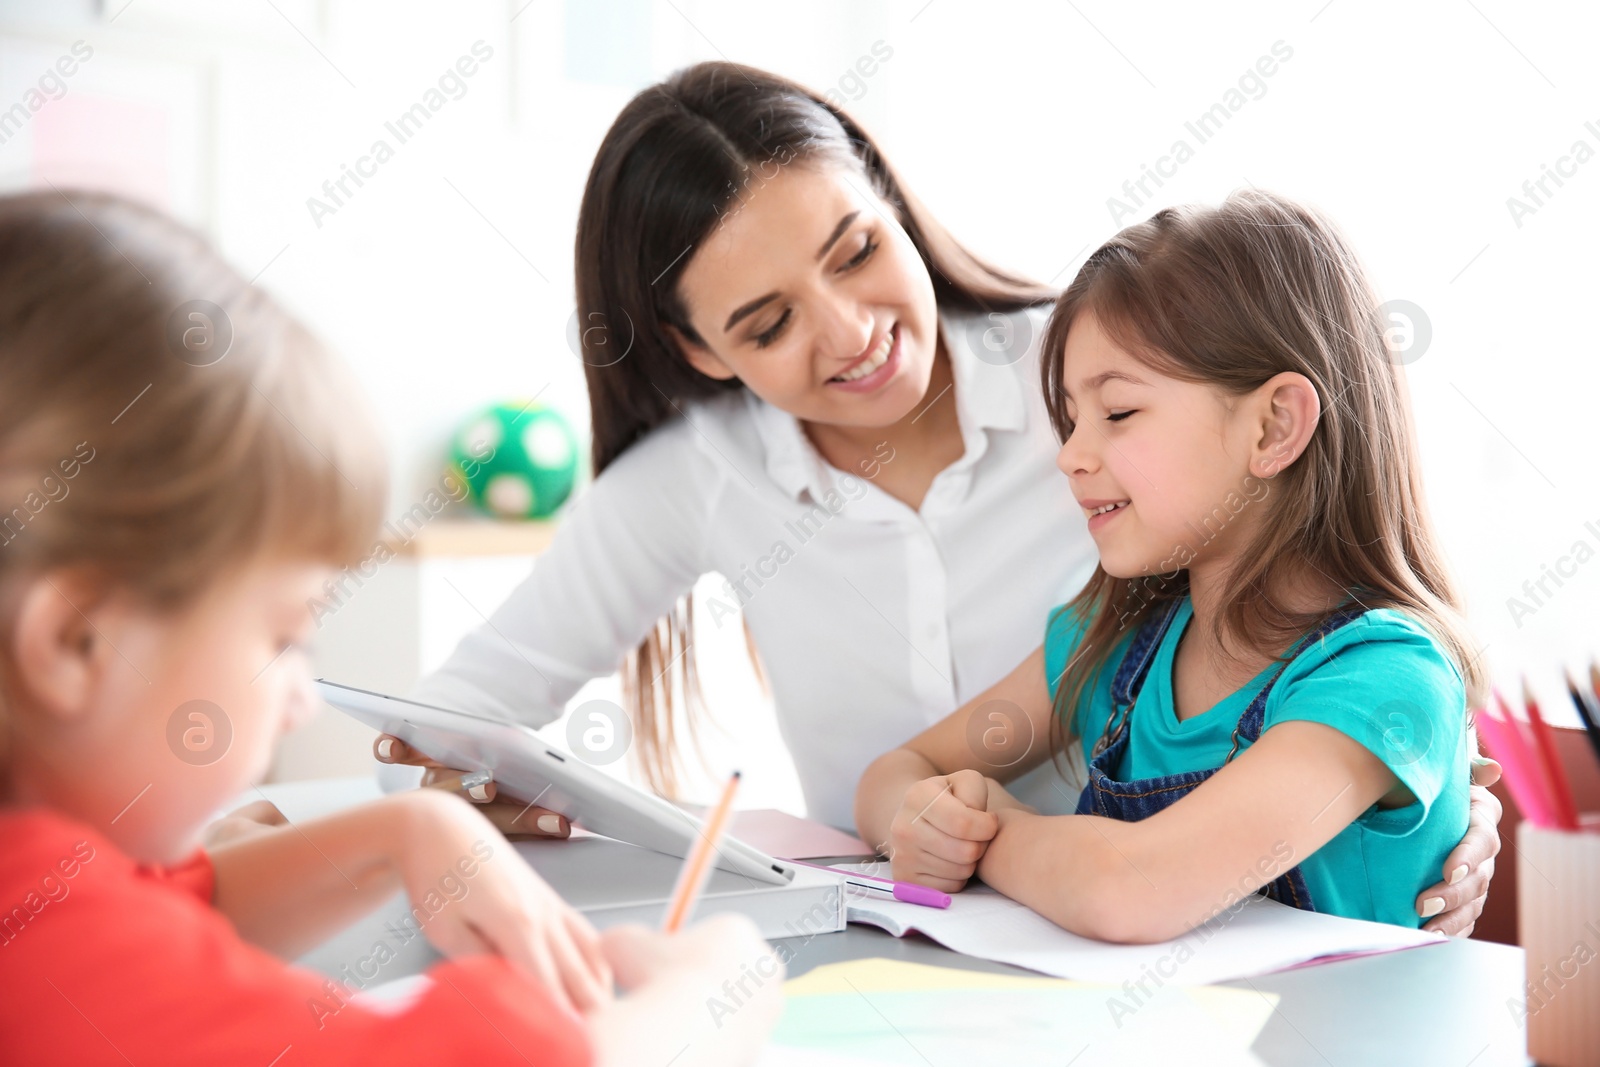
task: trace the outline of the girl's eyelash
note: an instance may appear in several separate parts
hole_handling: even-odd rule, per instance
[[[765,348],[774,343],[786,325],[791,315],[791,310],[787,309],[775,324],[754,337],[756,347]],[[879,243],[869,234],[861,250],[854,255],[840,270],[846,271],[854,269],[864,264],[879,247]]]
[[[1133,414],[1135,410],[1129,410],[1123,412],[1108,414],[1107,421],[1120,422]]]

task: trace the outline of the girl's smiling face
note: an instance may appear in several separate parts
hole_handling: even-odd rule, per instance
[[[761,399],[807,422],[843,426],[889,426],[911,413],[929,387],[937,339],[936,307],[930,274],[892,209],[872,192],[865,176],[847,166],[823,160],[803,160],[785,166],[769,179],[751,184],[691,258],[679,282],[679,293],[700,344],[672,329],[681,350],[696,369],[716,379],[738,378]]]
[[[1093,313],[1085,310],[1072,322],[1063,352],[1062,377],[1072,431],[1059,451],[1057,465],[1068,477],[1108,574],[1121,578],[1170,573],[1222,561],[1255,530],[1270,485],[1265,481],[1299,454],[1316,421],[1315,392],[1301,374],[1281,373],[1250,393],[1232,398],[1213,386],[1172,378],[1143,363],[1109,336]]]

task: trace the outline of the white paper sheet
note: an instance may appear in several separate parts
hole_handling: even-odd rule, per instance
[[[1167,984],[1187,985],[1210,984],[1282,970],[1324,958],[1385,952],[1445,941],[1444,935],[1391,925],[1307,912],[1255,896],[1174,941],[1147,945],[1116,945],[1077,936],[984,885],[977,885],[953,896],[950,909],[936,909],[852,893],[848,901],[848,921],[879,926],[898,937],[913,929],[961,954],[1007,963],[1057,977],[1114,984],[1145,982],[1145,989]]]

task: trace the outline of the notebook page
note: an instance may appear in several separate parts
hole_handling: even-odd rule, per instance
[[[1325,957],[1370,954],[1441,942],[1444,935],[1391,925],[1305,912],[1255,895],[1178,939],[1151,945],[1116,945],[1074,935],[985,885],[975,885],[953,896],[951,907],[943,910],[902,903],[876,894],[852,891],[847,898],[847,921],[875,925],[898,937],[914,929],[954,951],[1065,978],[1115,984],[1144,979],[1150,984],[1208,985],[1282,970]],[[865,872],[874,869],[864,864],[838,866]]]

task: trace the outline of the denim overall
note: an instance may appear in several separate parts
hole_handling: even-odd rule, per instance
[[[1129,742],[1132,710],[1156,652],[1182,601],[1174,600],[1169,608],[1147,620],[1135,635],[1118,668],[1112,684],[1113,710],[1104,733],[1095,745],[1089,767],[1089,782],[1080,797],[1075,813],[1097,815],[1125,821],[1139,821],[1162,810],[1183,797],[1216,773],[1214,768],[1126,782],[1116,779]],[[1348,606],[1335,613],[1298,643],[1242,714],[1232,736],[1233,745],[1223,764],[1231,761],[1243,743],[1252,744],[1260,738],[1268,694],[1290,661],[1306,646],[1362,614],[1364,609]],[[1261,889],[1267,897],[1303,910],[1315,911],[1312,896],[1298,865]]]

